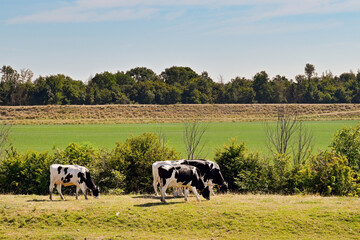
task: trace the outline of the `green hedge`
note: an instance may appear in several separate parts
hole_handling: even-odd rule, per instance
[[[248,153],[243,143],[238,143],[234,139],[230,145],[226,145],[221,149],[217,150],[215,159],[221,168],[224,178],[228,181],[230,191],[245,193],[276,193],[283,194],[306,193],[326,195],[337,195],[358,196],[360,193],[360,187],[358,174],[348,164],[346,157],[331,151],[321,152],[311,157],[307,163],[297,166],[291,166],[292,158],[288,155],[276,155],[266,161],[257,154]]]
[[[49,168],[52,163],[69,164],[75,164],[87,167],[90,171],[95,183],[100,186],[101,192],[121,193],[124,192],[150,192],[152,188],[152,177],[151,166],[153,162],[168,159],[177,159],[177,154],[174,149],[170,149],[162,144],[156,135],[151,133],[145,133],[138,136],[134,136],[126,140],[125,143],[118,143],[116,148],[111,151],[101,150],[97,149],[90,145],[81,145],[74,143],[69,144],[64,150],[57,149],[52,153],[46,152],[42,153],[32,152],[28,152],[24,154],[18,154],[15,149],[10,149],[7,153],[7,157],[0,162],[0,193],[26,194],[48,194],[49,190]],[[70,190],[64,189],[65,192]]]
[[[109,151],[95,148],[88,144],[81,145],[74,143],[69,144],[64,150],[57,149],[53,152],[29,152],[22,154],[11,148],[7,153],[7,157],[0,162],[0,192],[18,194],[48,194],[49,176],[49,166],[54,163],[67,164],[75,164],[85,166],[90,170],[96,184],[99,185],[102,193],[129,193],[134,192],[139,193],[152,192],[152,175],[151,166],[153,162],[168,159],[179,159],[176,151],[164,145],[155,134],[145,133],[138,136],[132,136],[123,143],[118,143],[114,150]],[[351,168],[346,157],[334,151],[321,152],[313,156],[304,165],[292,166],[291,156],[285,155],[276,155],[264,160],[258,153],[248,153],[244,143],[238,143],[234,139],[230,144],[218,149],[215,155],[215,160],[219,165],[223,175],[228,184],[231,191],[245,193],[275,193],[284,194],[305,193],[327,195],[335,195],[358,196],[360,191],[358,172]],[[65,193],[73,191],[72,188],[64,188]]]

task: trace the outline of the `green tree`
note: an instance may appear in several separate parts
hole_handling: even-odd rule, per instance
[[[309,81],[314,74],[315,72],[315,66],[311,64],[307,63],[305,67],[305,73],[308,78]]]
[[[264,71],[260,71],[262,72],[256,74],[253,78],[253,88],[255,92],[255,100],[259,103],[266,103],[270,102],[270,87],[268,74]]]
[[[126,75],[130,76],[132,78],[137,82],[154,81],[155,81],[159,80],[158,76],[150,69],[149,69],[145,67],[136,67],[126,72]]]
[[[290,89],[291,82],[284,76],[277,75],[271,82],[270,80],[270,89],[271,93],[270,94],[271,102],[274,103],[287,103],[290,98],[289,87]]]
[[[86,91],[86,102],[89,104],[99,104],[122,103],[128,103],[130,102],[128,98],[124,92],[126,91],[126,86],[133,84],[135,82],[130,77],[120,72],[113,74],[109,72],[105,72],[95,75],[89,82]]]
[[[252,81],[244,78],[236,77],[237,78],[231,80],[226,86],[227,103],[252,103],[255,99],[255,92],[252,86]]]
[[[187,85],[190,81],[190,80],[194,78],[199,77],[199,75],[189,67],[183,67],[173,66],[173,67],[165,69],[160,75],[161,77],[165,82],[166,83],[170,85],[175,85],[180,87],[183,86]]]
[[[200,78],[199,77],[191,79],[187,86],[186,85],[183,94],[183,103],[214,103],[212,94],[214,82],[213,81],[208,75],[205,71]]]
[[[18,96],[17,95],[17,91],[19,90],[20,82],[20,76],[18,72],[10,66],[6,66],[4,65],[1,69],[1,74],[2,74],[1,78],[0,87],[0,91],[1,103],[5,105],[17,105]]]

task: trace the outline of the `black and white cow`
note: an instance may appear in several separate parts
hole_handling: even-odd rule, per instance
[[[158,174],[160,179],[161,201],[166,203],[165,197],[165,193],[168,187],[176,187],[180,188],[185,187],[189,188],[195,195],[198,201],[200,200],[197,190],[200,190],[202,193],[202,195],[205,199],[210,200],[210,194],[209,187],[205,183],[201,177],[199,169],[193,166],[187,165],[181,165],[175,166],[167,165],[163,165],[158,168]],[[187,201],[188,191],[185,191],[185,201]]]
[[[179,160],[175,161],[171,160],[167,160],[163,161],[157,161],[152,164],[153,183],[153,185],[154,191],[156,196],[159,196],[158,189],[158,184],[160,184],[160,179],[158,169],[161,166],[166,166],[164,165],[172,166],[176,166],[180,165],[183,160]],[[174,195],[176,195],[176,191],[174,189]]]
[[[78,199],[78,195],[79,189],[81,189],[87,201],[87,197],[86,190],[89,189],[91,190],[94,197],[98,199],[100,195],[99,192],[99,188],[95,185],[93,180],[90,175],[90,173],[88,169],[84,167],[76,165],[66,165],[54,164],[50,166],[50,184],[49,188],[50,194],[50,200],[52,200],[52,194],[55,183],[57,186],[57,190],[63,201],[65,199],[61,191],[61,185],[67,186],[76,185],[76,199]]]
[[[208,185],[210,187],[210,191],[212,195],[215,195],[213,190],[213,186],[215,185],[219,185],[220,187],[220,191],[225,192],[227,191],[228,185],[225,181],[221,173],[219,165],[217,163],[207,160],[199,159],[201,160],[180,160],[182,165],[183,164],[189,165],[197,167],[200,170],[201,176]]]

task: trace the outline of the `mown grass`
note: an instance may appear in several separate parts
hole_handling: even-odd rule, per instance
[[[103,196],[99,199],[75,200],[75,196],[67,196],[67,201],[49,201],[47,196],[25,195],[0,195],[0,238],[7,239],[118,239],[358,239],[360,234],[360,198],[303,196],[246,195],[227,194],[215,196],[209,201],[203,200],[199,203],[192,195],[186,203],[183,198],[168,198],[168,204],[162,204],[158,198],[142,195]]]
[[[79,125],[12,125],[10,138],[13,145],[18,151],[23,152],[30,150],[39,151],[51,151],[54,146],[62,148],[73,142],[78,143],[89,143],[96,147],[103,148],[112,149],[116,146],[116,142],[123,142],[132,135],[137,135],[146,132],[162,133],[168,142],[169,146],[174,148],[181,153],[181,157],[185,157],[185,149],[183,141],[183,135],[184,123],[164,123],[162,124],[101,124]],[[202,157],[212,159],[216,149],[229,142],[231,138],[237,137],[239,142],[244,141],[250,151],[255,151],[266,154],[266,145],[264,127],[264,123],[260,122],[215,122],[211,123],[203,123],[208,126],[203,138],[205,146]],[[312,121],[305,122],[313,134],[314,138],[314,151],[327,149],[335,132],[345,126],[355,126],[359,121]]]

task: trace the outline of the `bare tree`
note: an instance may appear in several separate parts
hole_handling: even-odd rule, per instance
[[[23,83],[27,82],[31,82],[33,76],[34,76],[33,72],[29,69],[20,69],[20,82]]]
[[[288,151],[290,145],[290,141],[296,130],[296,124],[297,122],[296,115],[292,116],[286,112],[284,107],[278,107],[278,118],[275,125],[268,123],[265,124],[265,132],[267,140],[267,146],[269,150],[273,153],[286,154]]]
[[[313,136],[309,129],[304,126],[303,122],[298,120],[296,112],[292,112],[288,111],[283,107],[278,107],[278,116],[277,120],[275,124],[269,123],[265,123],[265,131],[268,149],[274,154],[276,153],[281,154],[288,154],[291,150],[293,157],[293,165],[296,166],[305,162],[306,160],[311,154],[313,147]]]
[[[9,136],[10,130],[10,126],[5,124],[0,124],[0,162],[3,159],[4,153],[8,146]]]
[[[157,134],[159,143],[160,144],[162,149],[163,149],[162,154],[163,155],[162,158],[163,160],[167,160],[165,156],[166,156],[165,150],[166,148],[166,144],[167,140],[165,135],[163,131],[162,132],[162,128],[160,128],[157,130]]]
[[[203,124],[196,121],[195,122],[187,123],[184,124],[183,138],[186,150],[187,155],[187,159],[197,159],[201,155],[205,145],[204,143],[200,145],[203,136],[207,129],[208,124]]]
[[[293,162],[294,166],[297,166],[304,163],[305,162],[307,158],[309,158],[313,150],[313,136],[309,129],[305,127],[302,121],[301,120],[298,124],[298,130],[297,132],[298,134],[292,148],[293,152]]]

